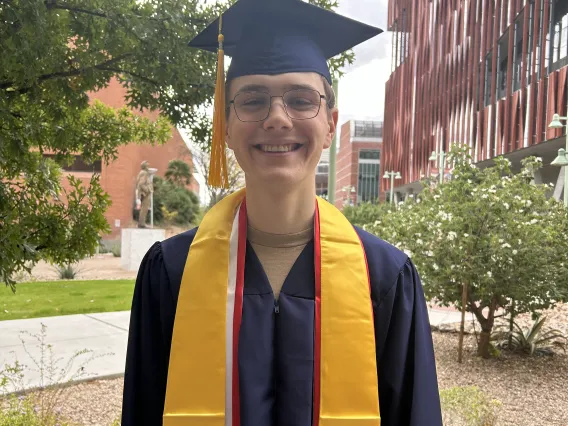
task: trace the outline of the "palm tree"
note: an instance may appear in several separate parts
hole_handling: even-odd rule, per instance
[[[191,184],[192,173],[189,165],[185,162],[181,160],[173,160],[169,162],[168,167],[165,173],[165,177],[168,181],[177,186],[185,186]]]

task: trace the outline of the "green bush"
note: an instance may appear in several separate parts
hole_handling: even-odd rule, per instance
[[[38,402],[32,396],[18,397],[12,396],[7,399],[4,406],[0,411],[0,426],[71,426],[71,424],[61,419],[57,414],[51,413],[44,413],[38,410]]]
[[[385,215],[392,213],[395,208],[392,204],[386,203],[372,204],[374,203],[363,203],[357,206],[345,206],[342,211],[345,216],[350,222],[352,225],[361,227],[364,225],[371,224],[378,220]]]
[[[183,226],[192,224],[200,210],[199,199],[193,192],[184,187],[175,185],[158,177],[154,177],[154,223],[162,223],[165,219],[163,213],[162,207],[166,208],[168,212],[177,212],[173,221],[174,224]]]
[[[75,279],[77,275],[81,272],[79,268],[69,264],[67,265],[61,265],[56,267],[56,271],[58,272],[59,278],[60,279]]]
[[[490,398],[481,390],[475,386],[468,387],[454,387],[440,391],[443,419],[443,424],[447,426],[492,426],[497,424],[498,415],[498,411],[501,405],[500,401]]]
[[[117,243],[113,245],[112,244],[111,251],[114,257],[121,257],[121,244],[119,243]]]

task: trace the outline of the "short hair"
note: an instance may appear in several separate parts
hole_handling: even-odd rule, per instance
[[[331,110],[335,107],[336,101],[336,97],[332,86],[325,77],[321,76],[322,81],[324,86],[324,94],[326,98],[327,112],[330,117]],[[230,88],[231,81],[227,81],[225,87],[225,91],[226,115],[227,119],[230,113],[230,108],[229,103],[231,99],[229,98]]]

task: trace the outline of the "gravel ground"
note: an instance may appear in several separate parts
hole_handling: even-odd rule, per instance
[[[568,406],[566,402],[568,390],[568,356],[562,354],[551,356],[529,358],[516,355],[504,354],[499,359],[483,360],[475,355],[476,347],[475,335],[466,336],[464,343],[464,361],[461,365],[456,362],[457,334],[445,332],[434,332],[433,336],[436,354],[440,390],[456,386],[478,386],[492,398],[499,400],[502,404],[499,414],[499,425],[508,426],[568,426]],[[117,379],[92,381],[73,386],[66,390],[62,412],[71,419],[86,426],[110,426],[113,420],[119,416],[122,396],[122,378]]]

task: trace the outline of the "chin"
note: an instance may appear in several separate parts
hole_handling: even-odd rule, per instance
[[[255,179],[263,184],[269,185],[271,186],[276,185],[279,187],[284,188],[292,186],[301,184],[304,177],[300,170],[286,169],[283,168],[279,169],[264,170],[261,172],[256,174]]]

